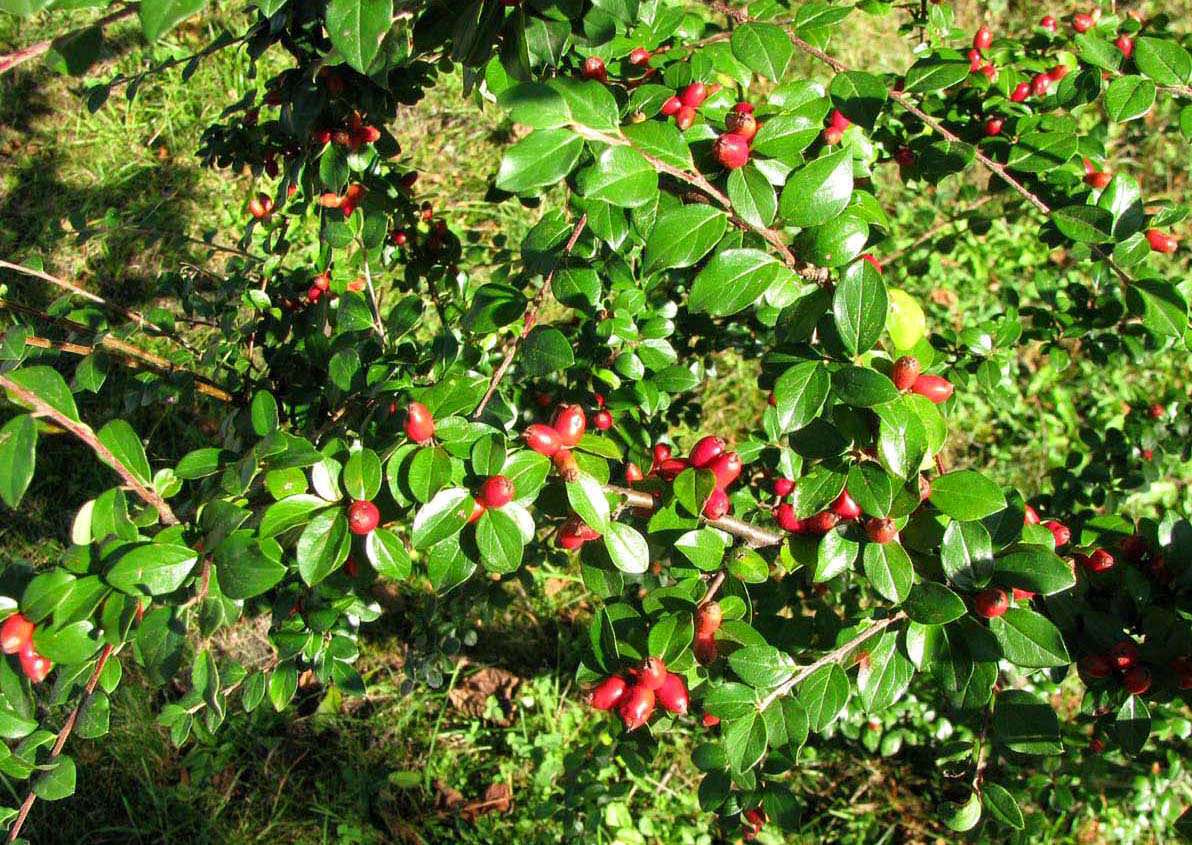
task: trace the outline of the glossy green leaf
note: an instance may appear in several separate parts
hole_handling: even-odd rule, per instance
[[[791,175],[788,179],[781,195],[779,207],[780,214],[788,225],[804,227],[819,226],[837,216],[847,207],[853,188],[852,152],[848,147],[812,161]]]

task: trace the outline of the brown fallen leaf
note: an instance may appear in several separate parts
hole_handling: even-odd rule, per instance
[[[504,717],[496,723],[504,727],[512,724],[515,691],[522,682],[519,677],[503,669],[492,667],[487,667],[466,676],[449,691],[449,699],[456,710],[476,718],[483,718],[486,711],[486,702],[489,696],[495,696],[500,704]]]

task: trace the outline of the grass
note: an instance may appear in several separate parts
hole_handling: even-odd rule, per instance
[[[578,705],[572,676],[590,608],[575,571],[544,562],[507,590],[480,584],[442,602],[438,626],[427,623],[433,601],[414,584],[389,597],[401,611],[363,630],[361,665],[369,685],[365,700],[348,700],[312,686],[280,716],[267,708],[233,716],[221,732],[175,749],[153,719],[168,692],[154,691],[126,664],[126,679],[112,700],[112,735],[101,742],[70,741],[80,764],[80,791],[64,803],[38,802],[26,830],[37,843],[373,843],[620,842],[711,843],[716,836],[695,798],[700,776],[689,761],[693,741],[664,736],[648,762],[614,758],[606,722]],[[184,84],[177,70],[146,77],[131,100],[120,89],[94,114],[80,107],[80,84],[33,61],[0,79],[0,255],[36,264],[128,305],[159,302],[158,275],[188,264],[219,275],[224,256],[185,239],[238,232],[252,175],[202,169],[193,154],[204,126],[283,63],[268,55],[255,78],[243,50],[226,49],[204,60]],[[1080,428],[1121,423],[1123,403],[1154,395],[1182,395],[1187,378],[1174,360],[1157,370],[1097,367],[1086,358],[1060,369],[1035,345],[1014,360],[1007,402],[965,401],[946,454],[950,464],[982,467],[1031,494],[1076,444]],[[930,799],[946,782],[923,746],[939,718],[914,701],[869,734],[864,714],[850,712],[839,732],[817,744],[792,778],[807,824],[787,842],[923,842],[949,838]],[[496,207],[482,200],[512,128],[494,108],[459,97],[458,80],[447,79],[397,119],[405,154],[422,175],[416,190],[467,234],[464,266],[480,273],[515,246],[541,213],[508,201]],[[1030,222],[995,218],[985,233],[964,228],[909,252],[887,271],[889,280],[926,301],[933,325],[962,328],[1001,310],[998,285],[1026,291],[1051,258],[1022,248],[1033,236]],[[0,522],[0,548],[6,557],[45,562],[61,555],[75,508],[112,482],[109,474],[69,440],[54,438],[45,452],[26,505]],[[1158,803],[1100,803],[1094,788],[1070,805],[1051,792],[1032,813],[1036,842],[1157,841],[1147,822]],[[105,79],[196,52],[224,29],[236,32],[246,19],[222,10],[183,25],[151,49],[140,44],[133,21],[115,25],[94,74]],[[705,429],[740,434],[752,427],[763,406],[756,361],[719,352],[702,403]],[[1137,163],[1147,189],[1183,198],[1186,160],[1142,128],[1112,137],[1117,160]],[[892,17],[858,19],[862,22],[833,51],[854,67],[901,69],[911,58]],[[917,196],[884,172],[882,195],[905,233],[887,251],[904,246],[930,226],[935,207],[947,210],[954,184]],[[196,437],[193,408],[149,419],[159,451],[179,455]],[[958,2],[957,23],[970,29],[979,18],[998,24],[1041,15],[1040,4]],[[20,45],[56,32],[77,14],[56,13],[23,24],[0,15],[0,45]],[[1188,781],[1177,765],[1156,759],[1148,795],[1188,796]],[[53,295],[19,277],[5,276],[0,295],[43,309]],[[875,743],[897,735],[902,749],[884,757]],[[1177,20],[1192,9],[1184,0],[1161,4]],[[248,653],[251,635],[224,644],[233,653]],[[470,643],[460,663],[447,638]],[[83,224],[107,231],[80,241]],[[85,419],[101,412],[82,399]],[[417,692],[406,691],[417,666]],[[1119,759],[1109,774],[1125,777]]]

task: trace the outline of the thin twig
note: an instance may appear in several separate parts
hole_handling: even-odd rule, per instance
[[[17,50],[0,55],[0,75],[24,62],[48,52],[52,49],[55,40],[40,41]],[[118,11],[101,18],[94,23],[82,28],[78,31],[95,28],[101,28],[136,13],[139,3],[133,3]]]
[[[387,340],[380,309],[380,304],[375,291],[370,270],[369,264],[366,257],[363,263],[364,275],[372,306],[375,313],[376,327],[383,347],[387,346]]]
[[[48,417],[61,427],[73,434],[91,448],[101,460],[115,470],[133,492],[145,502],[156,509],[162,522],[168,526],[180,523],[168,504],[156,492],[139,481],[128,467],[123,464],[98,438],[93,430],[85,424],[74,420],[44,401],[34,393],[22,387],[4,375],[0,375],[0,386],[22,403],[32,408],[35,416]]]
[[[473,414],[474,419],[480,418],[525,339],[533,328],[537,321],[538,314],[551,288],[556,273],[561,263],[561,259],[548,274],[544,281],[524,319],[523,327],[520,333],[509,346],[502,361],[494,372],[487,391]],[[587,213],[578,219],[564,248],[562,258],[571,253],[587,223]]]
[[[60,731],[49,755],[47,762],[51,762],[59,756],[78,719],[81,712],[91,699],[100,676],[113,650],[113,645],[109,643],[104,646],[95,667],[85,687],[83,696],[69,716]],[[7,844],[15,842],[19,836],[21,829],[36,798],[35,791],[31,788],[23,801],[13,825],[6,839]]]
[[[725,516],[717,519],[706,520],[707,524],[746,541],[748,547],[757,548],[779,545],[786,540],[786,534],[760,527],[731,516]],[[631,507],[644,510],[652,510],[658,505],[650,494],[615,485],[606,484],[602,488],[607,492],[625,497]]]
[[[699,602],[698,607],[702,607],[713,600],[722,586],[726,579],[727,571],[721,568],[709,584],[704,596]]]
[[[876,621],[853,639],[824,655],[812,663],[803,667],[793,676],[766,696],[758,706],[758,711],[765,711],[773,701],[789,692],[810,675],[824,666],[844,660],[858,647],[891,625],[907,617],[906,611],[900,611],[889,617]]]

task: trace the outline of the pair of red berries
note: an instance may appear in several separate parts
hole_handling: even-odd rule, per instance
[[[693,652],[698,662],[705,666],[714,663],[718,658],[718,650],[715,639],[716,632],[721,626],[723,619],[723,610],[717,602],[711,601],[700,606],[696,614]]]
[[[719,136],[713,146],[714,155],[723,167],[728,170],[738,169],[748,163],[751,151],[751,143],[759,128],[757,121],[753,114],[753,106],[746,102],[738,102],[726,117],[725,122],[727,131]]]
[[[693,82],[676,95],[671,97],[664,102],[660,110],[662,114],[669,117],[673,115],[677,127],[682,131],[686,131],[694,124],[698,109],[709,96],[720,88],[719,84],[710,87],[701,82]]]
[[[526,443],[532,450],[551,458],[564,481],[573,481],[579,476],[579,468],[571,449],[578,444],[586,430],[587,420],[584,410],[578,405],[560,405],[550,425],[531,424],[522,435]]]
[[[597,409],[592,418],[593,426],[600,431],[606,431],[612,428],[614,421],[611,413],[605,407],[605,400],[602,394],[596,393],[595,397]]]
[[[330,192],[323,193],[319,198],[319,204],[324,208],[332,209],[336,208],[340,209],[345,217],[350,217],[367,191],[363,185],[353,183],[346,188],[344,194],[340,195]]]
[[[990,62],[985,62],[982,55],[983,51],[991,47],[993,39],[993,32],[987,27],[981,26],[974,35],[971,49],[968,54],[970,62],[970,72],[983,72],[991,82],[996,81],[997,75],[997,68]]]
[[[600,538],[600,534],[594,529],[589,526],[576,514],[572,514],[559,528],[556,537],[556,542],[560,547],[570,551],[578,549],[587,543]]]
[[[259,220],[264,220],[271,216],[275,206],[272,198],[265,194],[259,193],[248,201],[248,209],[253,218]]]
[[[1108,185],[1112,178],[1112,174],[1107,171],[1098,171],[1093,163],[1088,157],[1084,157],[1083,161],[1085,173],[1083,180],[1085,184],[1098,190],[1102,190]]]
[[[953,395],[954,387],[949,381],[941,376],[921,373],[921,365],[916,356],[901,356],[894,364],[891,371],[891,378],[896,388],[901,391],[909,390],[926,398],[936,404],[944,403]]]
[[[1112,554],[1105,550],[1099,548],[1094,550],[1089,555],[1081,554],[1076,554],[1075,559],[1083,568],[1092,573],[1102,573],[1112,568],[1115,564],[1115,560]]]
[[[33,641],[35,625],[20,613],[15,613],[7,618],[0,628],[0,647],[6,655],[16,654],[22,670],[32,683],[41,683],[53,668],[52,662],[35,651]]]
[[[589,703],[596,709],[605,711],[616,709],[627,731],[634,731],[647,723],[655,711],[657,704],[675,715],[687,715],[689,707],[689,693],[682,677],[668,671],[662,659],[657,657],[648,657],[637,667],[630,671],[632,682],[618,675],[608,677],[594,688],[588,696]]]
[[[824,130],[822,134],[825,144],[831,146],[841,142],[844,132],[854,124],[838,109],[834,109],[829,116],[828,121],[828,125]]]
[[[373,143],[380,139],[381,133],[377,128],[365,125],[359,113],[354,111],[350,114],[347,128],[331,130],[329,140],[338,146],[342,146],[354,151],[365,144]]]
[[[1122,641],[1114,645],[1107,654],[1088,655],[1080,660],[1079,667],[1088,677],[1096,679],[1108,678],[1116,671],[1121,673],[1122,688],[1133,695],[1141,695],[1148,691],[1152,683],[1151,672],[1144,666],[1137,663],[1139,653],[1136,644],[1130,641]]]
[[[797,518],[795,509],[788,503],[782,503],[774,509],[773,515],[780,527],[791,533],[800,534],[822,535],[836,527],[840,522],[858,518],[862,515],[862,509],[845,489],[832,503],[829,508],[806,519]],[[881,541],[888,542],[893,536]]]

